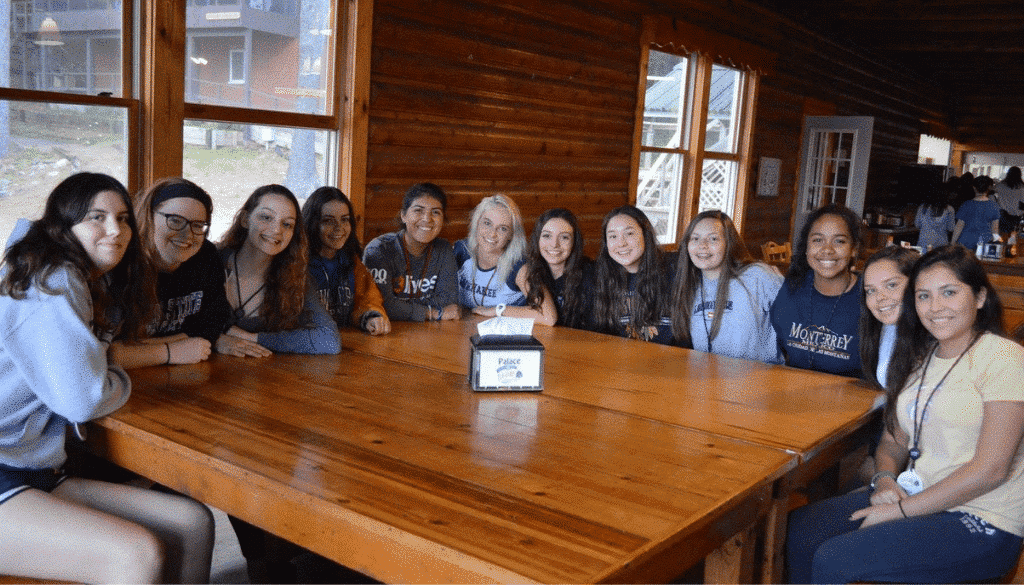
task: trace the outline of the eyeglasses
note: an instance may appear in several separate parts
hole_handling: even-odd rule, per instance
[[[184,230],[186,226],[190,227],[192,233],[196,235],[207,235],[211,223],[203,221],[191,221],[184,217],[176,214],[171,214],[160,212],[154,212],[157,214],[165,217],[167,227],[174,231],[180,231]]]

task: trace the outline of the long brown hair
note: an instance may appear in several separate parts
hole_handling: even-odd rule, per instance
[[[547,262],[540,253],[540,237],[544,227],[552,219],[558,218],[568,222],[573,232],[572,248],[566,260],[564,273],[565,283],[562,306],[558,310],[558,324],[579,328],[583,326],[588,317],[584,312],[586,301],[583,290],[584,266],[590,261],[583,255],[584,239],[575,216],[572,212],[564,208],[555,208],[544,211],[534,225],[529,247],[527,281],[529,288],[527,303],[530,307],[539,308],[543,300],[544,291],[554,294],[555,279]]]
[[[144,329],[154,314],[156,305],[155,276],[144,256],[128,192],[118,180],[105,174],[93,173],[78,173],[63,180],[49,195],[42,218],[33,222],[24,237],[9,248],[4,257],[6,272],[0,282],[0,294],[19,300],[24,299],[29,288],[34,285],[46,294],[58,294],[46,286],[46,281],[60,267],[67,266],[77,271],[88,283],[92,299],[94,326],[98,333],[115,334],[128,339],[138,339],[144,335]],[[127,211],[131,237],[121,261],[109,271],[97,277],[95,265],[72,231],[72,227],[82,222],[97,194],[110,190],[119,196]]]
[[[725,239],[725,252],[719,275],[716,292],[714,317],[708,335],[709,342],[713,340],[719,332],[724,311],[717,309],[725,306],[728,301],[730,282],[738,277],[753,260],[729,215],[719,210],[707,210],[694,217],[689,224],[680,243],[675,279],[672,290],[671,313],[673,334],[677,343],[685,347],[692,347],[692,340],[690,334],[690,322],[697,289],[702,286],[703,274],[702,270],[693,264],[687,249],[688,243],[698,223],[706,218],[718,221],[722,226]]]
[[[305,233],[302,227],[302,213],[297,199],[291,191],[282,185],[271,184],[259,187],[252,193],[235,216],[232,224],[219,244],[218,248],[233,250],[236,255],[248,237],[249,229],[243,226],[243,219],[252,213],[265,195],[276,194],[284,197],[290,201],[294,209],[296,222],[291,239],[286,249],[272,258],[266,277],[266,286],[259,314],[267,331],[279,331],[311,326],[311,318],[304,304],[307,288],[307,277],[308,249]]]

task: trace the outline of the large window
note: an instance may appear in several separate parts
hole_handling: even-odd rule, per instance
[[[352,63],[368,62],[368,32],[353,33],[370,27],[349,26],[349,19],[369,18],[358,0],[186,0],[184,15],[176,3],[147,0],[15,0],[0,3],[0,242],[18,217],[39,217],[45,197],[60,180],[79,170],[109,172],[134,191],[163,176],[186,176],[208,189],[215,200],[214,239],[248,193],[269,182],[285,184],[301,199],[322,184],[340,184],[352,197],[357,214],[362,208],[362,174],[353,175],[348,166],[365,154],[365,140],[346,133],[357,104],[365,104],[369,78],[357,82],[346,72]],[[180,31],[180,38],[140,35],[147,30]],[[354,49],[360,42],[364,52],[357,60]]]
[[[740,221],[742,198],[740,179],[747,167],[751,103],[756,76],[741,69],[715,63],[708,57],[695,52],[678,54],[648,47],[646,51],[646,78],[643,90],[643,108],[636,175],[636,205],[648,215],[655,227],[661,244],[675,244],[682,228],[692,215],[708,209],[721,209]]]

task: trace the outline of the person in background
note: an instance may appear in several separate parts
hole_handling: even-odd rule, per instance
[[[5,255],[0,284],[0,446],[0,574],[27,578],[96,583],[209,583],[214,530],[212,513],[205,506],[185,497],[64,475],[67,432],[72,427],[80,437],[83,423],[114,412],[128,401],[131,382],[123,369],[109,358],[109,341],[120,331],[129,339],[139,339],[150,322],[154,306],[152,275],[146,262],[127,191],[116,179],[100,173],[77,173],[60,182],[49,195],[42,218],[34,222],[19,222]]]
[[[125,368],[165,364],[195,363],[207,359],[220,340],[231,310],[224,291],[224,270],[215,245],[207,240],[213,203],[208,193],[190,181],[180,178],[164,178],[136,197],[135,214],[144,251],[157,272],[156,292],[160,315],[147,327],[147,337],[140,342],[130,344],[116,339],[111,346],[112,357]]]
[[[404,321],[452,320],[460,318],[456,276],[457,268],[452,247],[445,239],[438,237],[444,225],[447,203],[445,192],[434,183],[419,183],[412,186],[405,194],[399,219],[402,230],[376,237],[365,248],[363,260],[373,277],[383,298],[383,305],[390,319]]]
[[[955,212],[952,206],[947,203],[947,192],[943,187],[930,192],[930,199],[918,207],[915,216],[914,225],[919,229],[919,233],[916,245],[924,251],[950,243],[950,234],[955,228]]]
[[[973,182],[974,195],[973,199],[963,202],[956,213],[956,222],[952,238],[952,242],[958,243],[973,251],[979,243],[985,243],[1000,240],[999,231],[999,208],[997,204],[990,196],[992,191],[993,181],[990,177],[982,175],[975,178]]]
[[[595,331],[664,344],[672,343],[672,321],[670,317],[669,300],[673,263],[664,261],[653,227],[645,214],[635,206],[627,205],[613,209],[605,216],[602,227],[603,240],[600,252],[596,260],[596,279],[593,322],[592,326]]]
[[[390,323],[382,303],[382,297],[369,272],[361,260],[362,250],[357,238],[354,234],[355,224],[350,201],[340,189],[326,186],[315,189],[302,206],[303,223],[310,250],[309,274],[324,306],[339,326],[352,325],[372,335],[390,333]]]
[[[537,297],[545,291],[550,291],[554,297],[558,313],[557,325],[581,329],[586,328],[592,310],[594,289],[594,272],[593,263],[584,253],[584,239],[575,216],[571,211],[563,208],[554,208],[543,212],[535,224],[532,235],[527,269],[528,305],[539,306],[543,300]]]
[[[1024,213],[1020,206],[1024,199],[1024,183],[1021,168],[1017,166],[1013,166],[1008,169],[1005,177],[994,186],[996,196],[1000,209],[1000,232],[1006,235],[1008,245],[1016,242],[1019,224]]]
[[[503,195],[497,194],[482,199],[472,214],[467,238],[455,243],[456,262],[458,266],[459,304],[477,315],[493,317],[499,304],[506,306],[504,316],[533,318],[537,323],[553,326],[558,318],[554,298],[546,289],[531,295],[537,304],[532,305],[526,300],[531,293],[527,276],[526,258],[527,244],[520,211],[514,201]]]
[[[852,271],[860,243],[860,218],[845,206],[828,204],[811,212],[803,226],[783,285],[771,307],[771,321],[787,365],[858,378],[861,371],[858,340],[859,306],[859,277]]]
[[[730,217],[719,210],[708,210],[700,213],[691,220],[684,234],[686,251],[679,252],[671,299],[672,329],[677,344],[701,351],[769,363],[781,363],[781,356],[769,317],[771,304],[777,296],[783,279],[775,269],[753,260],[740,237]]]
[[[236,338],[234,355],[268,355],[272,352],[315,354],[338,354],[342,348],[337,327],[320,302],[315,290],[308,285],[308,253],[304,231],[296,228],[301,215],[298,201],[290,190],[280,185],[271,184],[256,188],[236,214],[233,223],[218,246],[226,272],[225,290],[232,310],[226,334]]]
[[[1024,530],[1024,450],[1020,447],[1024,429],[1024,389],[1018,380],[1024,367],[1024,348],[1001,335],[1001,306],[980,262],[962,246],[951,245],[933,249],[915,264],[906,293],[895,353],[889,368],[884,432],[876,453],[877,470],[871,481],[871,490],[862,489],[796,509],[790,516],[786,552],[790,581],[798,583],[904,582],[918,583],[994,582],[1013,568],[1020,554]]]

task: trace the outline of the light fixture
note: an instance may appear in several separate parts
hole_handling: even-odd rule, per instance
[[[203,57],[190,57],[190,59],[194,64],[199,65],[204,65],[208,64],[208,60]]]
[[[41,46],[60,46],[64,44],[62,40],[59,28],[57,23],[52,17],[48,16],[43,19],[40,25],[37,38],[34,43]]]

